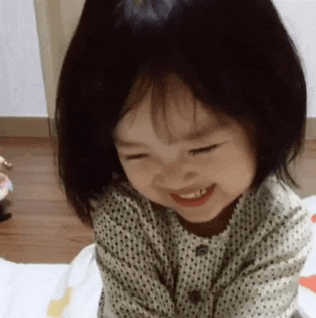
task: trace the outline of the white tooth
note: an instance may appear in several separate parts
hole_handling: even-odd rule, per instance
[[[204,190],[200,190],[198,194],[195,194],[195,198],[197,198],[203,196],[207,191],[205,188]]]
[[[194,194],[184,195],[179,197],[186,198],[190,199],[195,198],[195,194],[193,193]]]
[[[180,197],[185,198],[191,199],[193,198],[197,198],[203,195],[207,192],[207,189],[201,189],[203,190],[199,190],[198,192],[183,196],[180,195]]]

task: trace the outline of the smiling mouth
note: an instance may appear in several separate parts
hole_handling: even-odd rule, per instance
[[[205,194],[198,198],[194,198],[190,199],[186,198],[182,198],[178,195],[172,193],[170,194],[173,199],[179,204],[183,206],[199,206],[207,202],[210,197],[212,196],[215,186],[215,185],[210,186],[212,187],[207,188],[207,192]]]

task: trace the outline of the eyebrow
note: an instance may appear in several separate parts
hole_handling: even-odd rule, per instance
[[[202,130],[198,130],[197,132],[191,132],[184,137],[182,141],[187,141],[191,142],[207,136],[211,134],[216,134],[225,131],[227,131],[227,127],[219,126],[215,127],[217,128],[211,127],[209,127]],[[122,148],[144,147],[148,147],[148,145],[139,142],[135,142],[123,140],[117,138],[116,141],[116,146]]]

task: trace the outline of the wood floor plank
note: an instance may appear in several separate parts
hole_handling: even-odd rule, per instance
[[[68,205],[58,179],[57,170],[49,138],[0,138],[1,151],[0,155],[13,165],[13,170],[5,172],[13,183],[14,191],[7,197],[11,202],[10,209],[12,213],[12,218],[0,224],[0,256],[11,261],[23,263],[70,263],[80,250],[93,242],[93,230],[84,226]]]

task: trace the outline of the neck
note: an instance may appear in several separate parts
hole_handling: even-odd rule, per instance
[[[233,213],[240,196],[228,206],[222,210],[222,212],[213,219],[207,222],[199,223],[192,223],[187,221],[181,216],[177,213],[177,217],[181,225],[189,232],[201,237],[210,238],[215,235],[217,235],[225,231]]]

